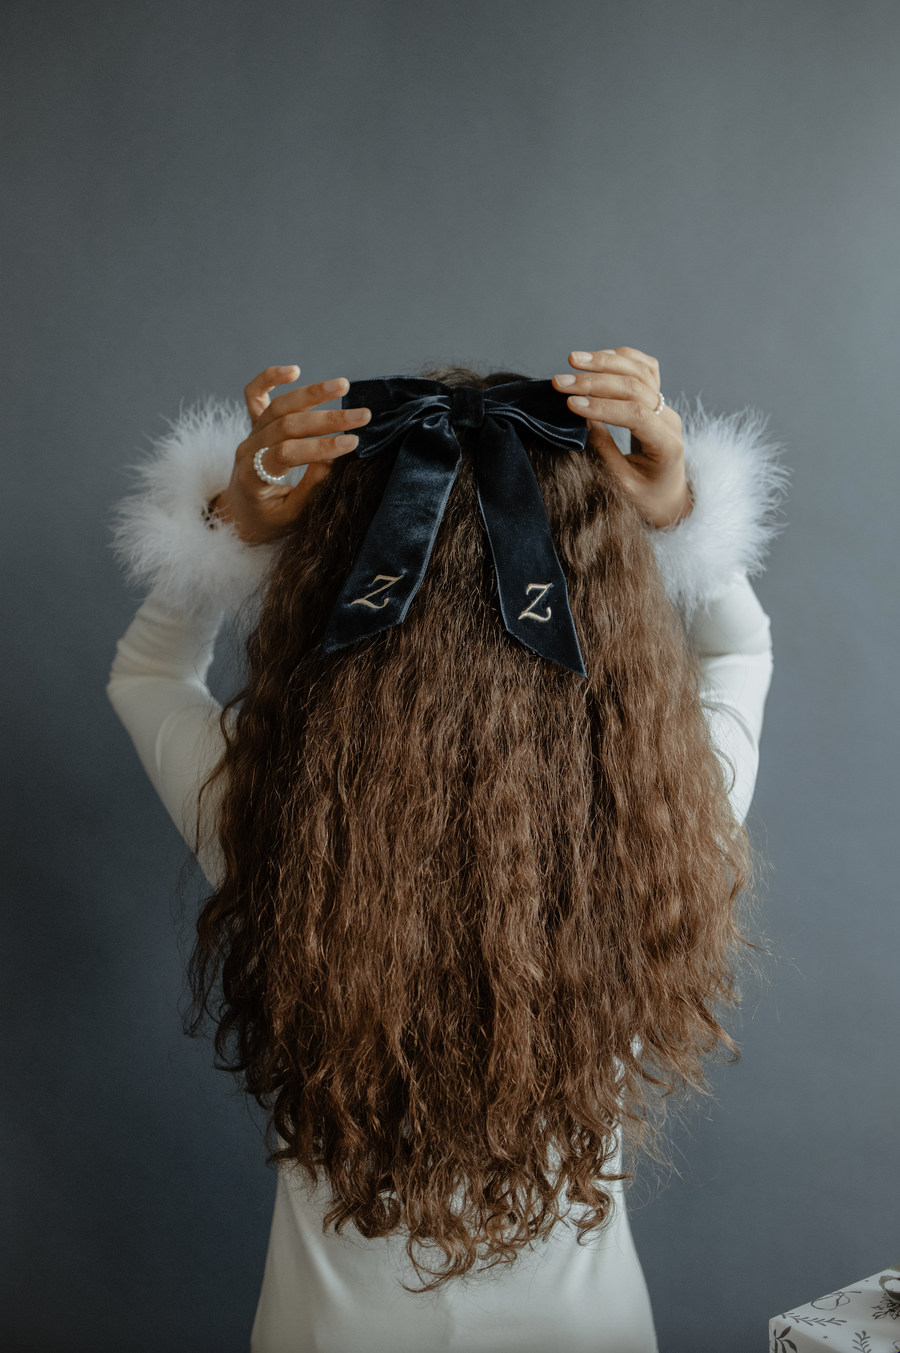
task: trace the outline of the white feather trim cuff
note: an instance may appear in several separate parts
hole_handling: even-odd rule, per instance
[[[756,574],[762,570],[764,557],[778,526],[775,515],[787,488],[787,472],[778,462],[780,447],[766,435],[766,417],[752,410],[726,416],[707,413],[698,400],[695,409],[681,407],[687,476],[694,504],[691,514],[678,526],[652,531],[650,537],[665,590],[688,624],[697,610],[717,599],[739,573]]]
[[[132,582],[150,588],[165,605],[186,613],[236,612],[259,590],[278,551],[275,545],[249,545],[242,542],[233,526],[206,522],[203,512],[208,502],[229,483],[236,449],[251,431],[248,416],[239,405],[210,399],[181,413],[167,434],[154,443],[151,458],[137,468],[142,488],[118,506],[114,547]]]

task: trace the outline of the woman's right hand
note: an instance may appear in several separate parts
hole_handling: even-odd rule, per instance
[[[276,540],[286,533],[302,511],[313,489],[329,474],[332,461],[354,450],[359,439],[348,430],[365,425],[371,417],[369,409],[314,411],[319,404],[341,397],[349,388],[348,380],[341,378],[297,388],[270,400],[269,390],[297,379],[300,370],[297,366],[267,368],[245,387],[245,400],[253,425],[249,436],[237,449],[230,483],[210,504],[211,511],[222,521],[233,524],[244,542],[254,544]],[[295,466],[306,465],[307,470],[297,487],[270,485],[261,479],[254,468],[254,455],[263,449],[262,466],[271,475],[279,477]]]
[[[686,476],[681,417],[660,399],[659,363],[651,356],[631,347],[593,351],[573,351],[568,360],[577,373],[554,376],[554,386],[568,395],[569,407],[588,421],[590,443],[606,463],[645,520],[659,529],[677,524],[692,512],[692,500]],[[608,430],[607,424],[631,430],[631,455],[622,455]]]

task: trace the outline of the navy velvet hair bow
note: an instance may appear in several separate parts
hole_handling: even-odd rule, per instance
[[[355,563],[330,616],[323,649],[331,653],[402,622],[424,576],[444,510],[462,461],[455,427],[475,431],[475,469],[479,504],[492,551],[503,623],[508,632],[539,655],[582,676],[587,676],[568,602],[566,583],[552,540],[544,502],[518,431],[560,448],[582,448],[588,429],[549,381],[518,381],[483,390],[422,379],[400,377],[352,383],[342,407],[369,407],[372,421],[359,431],[358,456],[367,458],[401,442],[392,473]]]

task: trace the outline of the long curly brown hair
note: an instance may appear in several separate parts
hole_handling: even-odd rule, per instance
[[[281,1142],[272,1157],[329,1180],[332,1198],[324,1225],[353,1223],[366,1238],[406,1233],[408,1253],[426,1290],[483,1263],[509,1262],[574,1204],[582,1232],[601,1226],[610,1209],[619,1134],[637,1140],[660,1093],[703,1083],[703,1057],[729,1039],[716,1013],[735,997],[736,907],[748,878],[748,843],[732,814],[699,699],[699,671],[660,584],[645,526],[593,451],[530,450],[564,572],[589,680],[539,659],[507,635],[499,619],[492,567],[477,507],[471,453],[464,443],[462,468],[448,503],[425,579],[403,624],[353,648],[325,655],[319,642],[390,473],[392,456],[339,459],[283,548],[248,649],[248,685],[222,716],[228,746],[212,779],[225,876],[202,910],[190,971],[196,1011],[215,1019],[218,1059],[266,1109]],[[520,377],[454,368],[427,373],[445,382],[485,387]]]

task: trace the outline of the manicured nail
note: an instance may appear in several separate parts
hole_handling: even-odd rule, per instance
[[[574,384],[577,378],[574,375],[566,374],[554,376],[554,379],[558,386],[568,387]]]
[[[589,399],[581,396],[571,396],[568,401],[570,405],[579,408],[588,408],[590,403]]]
[[[571,354],[573,360],[580,365],[590,363],[593,359],[593,354],[585,351],[576,351]]]
[[[358,442],[358,437],[349,435],[341,435],[335,438],[335,447],[341,451],[353,449]]]
[[[324,382],[323,387],[325,391],[332,392],[342,391],[345,385],[345,378],[338,378]]]

